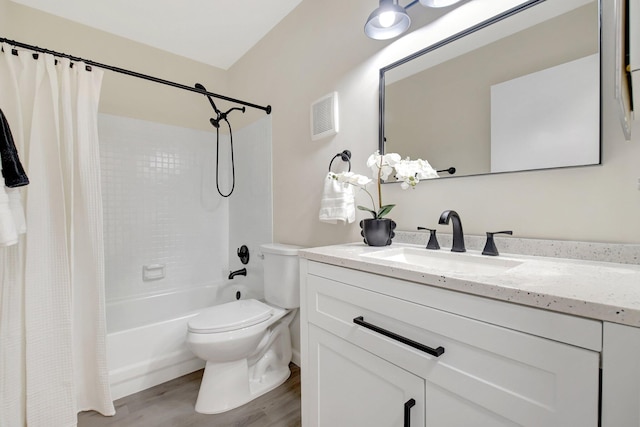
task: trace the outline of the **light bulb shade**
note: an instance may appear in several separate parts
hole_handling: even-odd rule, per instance
[[[462,0],[419,0],[422,6],[434,8],[438,8],[447,7],[452,5],[461,1]]]
[[[372,39],[381,40],[389,39],[397,36],[405,32],[411,24],[411,20],[404,8],[400,6],[393,0],[381,0],[379,7],[372,12],[366,22],[364,30],[366,35]]]

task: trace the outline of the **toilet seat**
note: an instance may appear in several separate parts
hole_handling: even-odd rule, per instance
[[[255,299],[249,299],[245,300],[239,300],[219,305],[206,309],[188,322],[188,330],[192,332],[205,334],[208,333],[217,333],[237,330],[261,323],[271,318],[274,312],[274,308]]]

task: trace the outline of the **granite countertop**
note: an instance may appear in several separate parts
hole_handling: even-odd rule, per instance
[[[499,257],[481,256],[480,251],[470,250],[463,254],[453,254],[446,248],[434,252],[447,252],[453,256],[491,258],[491,263],[503,263],[507,266],[496,273],[483,272],[471,274],[463,272],[446,272],[423,265],[412,265],[402,262],[375,258],[376,252],[399,248],[411,248],[427,251],[423,245],[395,243],[385,247],[370,247],[362,243],[347,244],[305,249],[300,251],[300,257],[314,261],[387,276],[442,288],[543,309],[599,320],[640,327],[640,265],[588,260],[582,260],[501,253]]]

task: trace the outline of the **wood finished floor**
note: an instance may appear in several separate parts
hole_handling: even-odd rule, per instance
[[[112,417],[105,417],[93,411],[78,414],[78,427],[279,427],[299,427],[301,423],[300,400],[300,369],[291,363],[291,376],[282,386],[241,407],[222,414],[206,415],[196,413],[194,407],[203,371],[198,371],[124,398],[115,401],[116,415]]]

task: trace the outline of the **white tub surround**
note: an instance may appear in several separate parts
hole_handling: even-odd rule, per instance
[[[637,403],[640,399],[640,366],[636,360],[640,347],[640,265],[507,254],[492,258],[472,249],[464,253],[427,250],[423,245],[397,244],[376,248],[359,243],[301,250],[301,308],[303,425],[316,426],[365,423],[371,427],[410,422],[412,426],[439,425],[500,425],[614,427],[640,425]],[[634,246],[622,248],[633,259]],[[577,246],[561,245],[562,250]]]
[[[99,120],[105,227],[107,345],[109,376],[113,398],[120,398],[201,368],[205,365],[187,347],[185,341],[188,320],[203,309],[234,300],[237,291],[244,297],[261,298],[262,263],[253,248],[260,243],[271,241],[271,189],[255,188],[255,181],[270,186],[270,149],[270,118],[234,133],[237,183],[232,202],[219,196],[216,190],[216,133],[101,113]],[[228,135],[221,137],[219,171],[220,184],[225,192],[230,188],[230,158]],[[227,281],[228,272],[239,268],[235,250],[245,243],[253,250],[247,277]],[[254,215],[268,216],[260,223],[248,213],[238,218],[237,212],[251,200]],[[247,223],[254,227],[242,234],[237,233]]]

